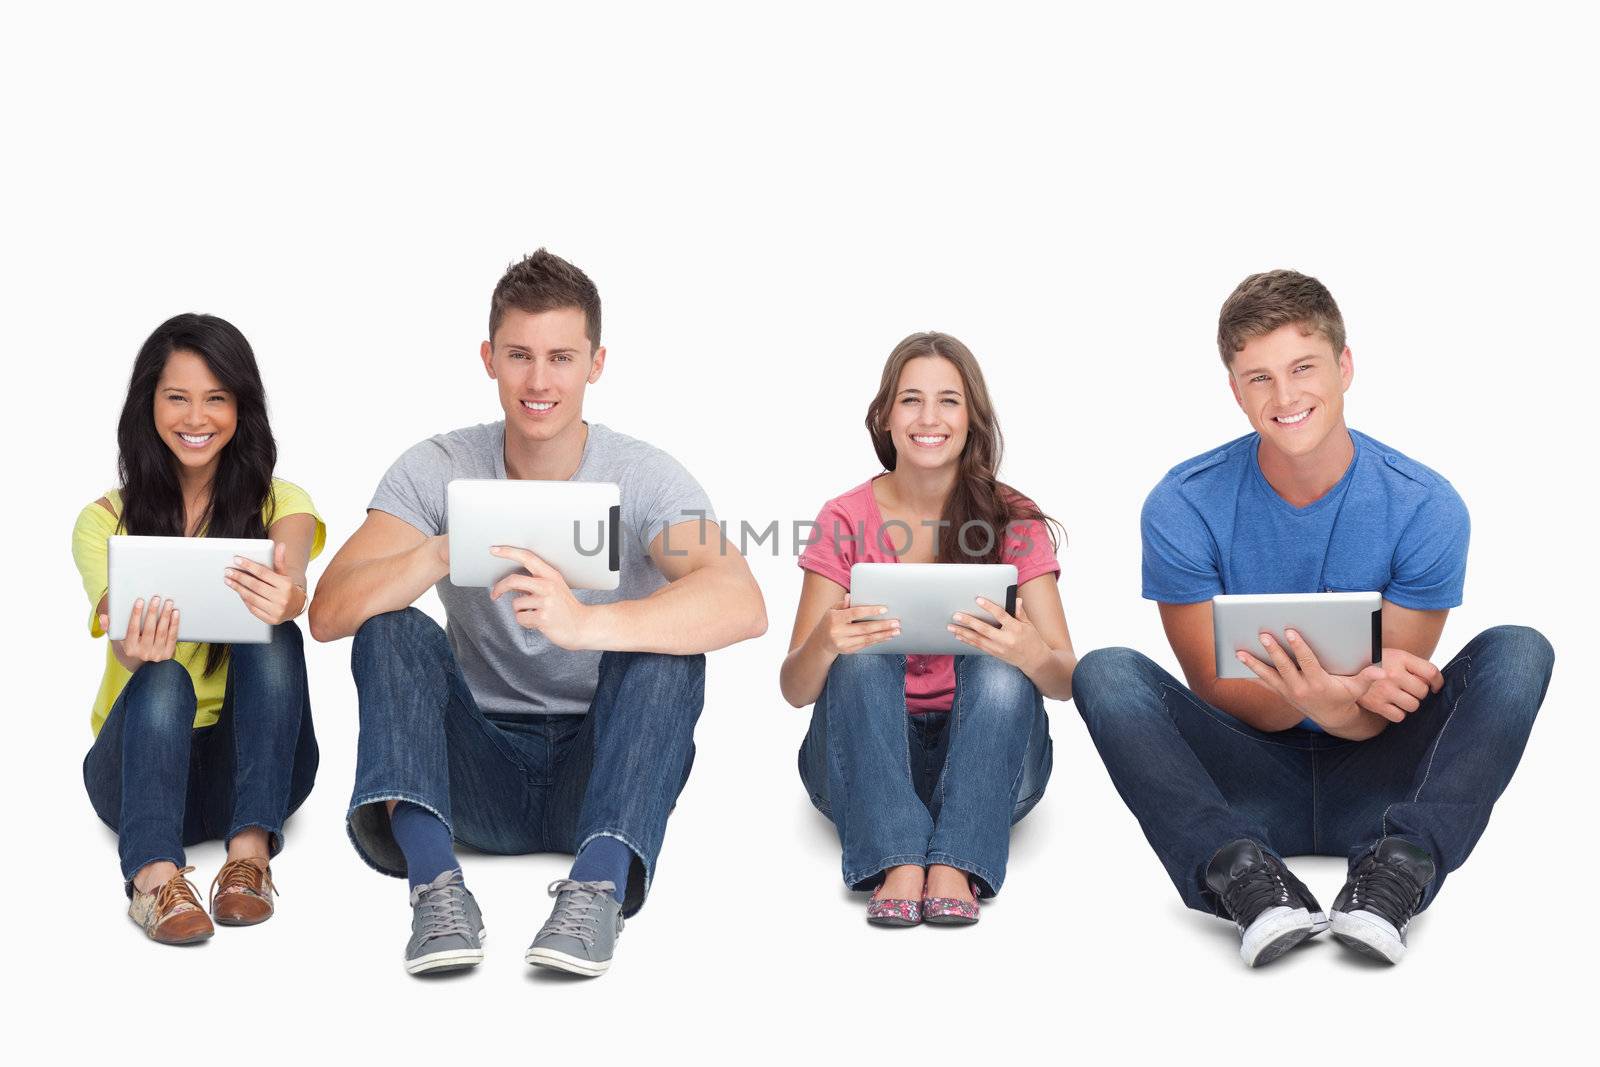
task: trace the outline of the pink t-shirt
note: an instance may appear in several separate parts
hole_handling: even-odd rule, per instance
[[[826,578],[849,590],[851,567],[857,562],[898,563],[892,545],[905,541],[906,531],[902,526],[883,534],[884,522],[872,489],[874,478],[825,504],[818,516],[815,538],[798,559],[799,566]],[[908,655],[906,679],[907,709],[913,714],[948,711],[952,706],[955,687],[955,657],[946,655]],[[1007,532],[1004,561],[1017,566],[1019,587],[1037,576],[1061,571],[1046,527],[1038,519],[1012,525]],[[931,536],[935,531],[926,527],[915,536]]]

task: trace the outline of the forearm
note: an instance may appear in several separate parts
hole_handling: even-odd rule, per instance
[[[788,653],[780,670],[780,689],[786,701],[795,707],[806,707],[818,699],[826,683],[829,671],[839,654],[827,649],[818,631],[814,630],[802,643]]]
[[[1208,686],[1194,685],[1194,691],[1205,701],[1255,729],[1265,732],[1277,732],[1295,727],[1306,717],[1261,683],[1251,680],[1227,679],[1213,679]]]
[[[630,651],[688,655],[709,652],[765,633],[766,618],[759,590],[746,570],[707,568],[693,572],[661,588],[647,597],[589,607],[584,627],[582,648],[600,651]]]
[[[450,571],[448,561],[442,557],[433,537],[395,555],[350,562],[324,574],[311,605],[309,622],[313,638],[326,642],[351,636],[369,619],[377,615],[406,608]]]
[[[1070,700],[1072,696],[1072,678],[1078,659],[1071,648],[1061,649],[1052,649],[1035,663],[1022,670],[1043,696],[1055,700]]]
[[[1262,684],[1253,680],[1220,679],[1212,681],[1209,691],[1197,694],[1213,705],[1252,727],[1263,732],[1277,732],[1299,726],[1308,716],[1329,735],[1348,740],[1366,740],[1382,732],[1388,722],[1352,703],[1335,714],[1319,718],[1305,715]]]

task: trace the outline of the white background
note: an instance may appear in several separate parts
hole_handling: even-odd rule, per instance
[[[4,959],[14,1042],[138,1061],[155,1056],[560,1062],[744,1057],[821,1062],[962,1058],[1338,1059],[1565,1049],[1592,991],[1593,708],[1580,681],[1593,641],[1593,537],[1586,518],[1596,377],[1593,28],[1558,6],[1376,5],[1038,8],[1017,6],[517,5],[504,9],[281,4],[274,7],[42,5],[9,15],[3,37],[5,466],[11,508],[7,540]],[[275,870],[283,891],[277,919],[182,952],[147,944],[124,915],[113,839],[88,808],[79,771],[103,649],[83,636],[84,602],[67,548],[73,516],[114,482],[114,424],[135,350],[155,324],[184,309],[223,314],[253,341],[268,383],[283,475],[309,488],[341,544],[390,459],[426,434],[499,416],[477,358],[491,288],[507,262],[543,244],[586,269],[602,289],[609,362],[585,415],[669,449],[701,479],[724,518],[798,520],[877,470],[861,421],[888,350],[913,329],[953,331],[981,358],[1008,439],[1004,475],[1067,525],[1061,585],[1077,650],[1127,643],[1174,664],[1138,584],[1138,505],[1168,466],[1245,431],[1212,343],[1219,303],[1245,273],[1287,265],[1323,278],[1342,305],[1357,366],[1349,422],[1449,476],[1473,513],[1467,604],[1450,616],[1441,655],[1496,622],[1536,624],[1559,652],[1555,680],[1520,769],[1471,861],[1414,928],[1406,962],[1382,971],[1318,942],[1257,973],[1241,967],[1231,926],[1184,910],[1104,772],[1071,705],[1052,704],[1056,772],[1044,802],[1016,832],[1007,887],[973,930],[880,932],[841,886],[833,830],[807,806],[793,764],[807,716],[784,705],[775,683],[801,578],[790,554],[753,559],[772,623],[765,638],[713,655],[695,773],[671,823],[651,905],[626,930],[612,974],[587,984],[543,978],[520,961],[564,858],[466,859],[490,928],[487,963],[462,979],[419,983],[400,968],[409,917],[403,888],[359,864],[340,825],[351,786],[355,717],[346,643],[309,650],[322,773]],[[1339,860],[1295,863],[1326,904],[1343,878]],[[221,860],[214,844],[191,852],[203,887]]]

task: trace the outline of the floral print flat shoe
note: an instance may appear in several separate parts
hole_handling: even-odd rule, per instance
[[[881,898],[874,898],[868,901],[867,912],[867,920],[870,924],[888,927],[908,927],[918,925],[922,920],[922,903],[915,899]]]
[[[978,886],[974,883],[970,886],[975,900],[967,901],[954,898],[934,897],[924,897],[921,902],[922,919],[925,923],[940,925],[971,925],[979,922],[979,907],[976,901],[978,893]]]

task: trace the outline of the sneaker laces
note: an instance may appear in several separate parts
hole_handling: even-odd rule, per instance
[[[216,896],[236,890],[256,895],[276,895],[277,891],[268,869],[259,866],[250,859],[228,860],[219,871],[210,887],[208,906],[214,907]]]
[[[466,890],[460,869],[443,873],[429,884],[417,887],[411,892],[412,907],[418,910],[422,920],[422,941],[454,935],[472,938],[478,933],[471,928],[465,905]]]
[[[1291,902],[1289,889],[1278,867],[1269,860],[1251,868],[1230,883],[1223,891],[1221,895],[1230,915],[1241,925],[1248,925],[1263,911],[1272,906],[1289,906]]]
[[[1423,889],[1409,873],[1391,864],[1381,863],[1369,856],[1357,869],[1349,905],[1350,910],[1364,910],[1377,912],[1399,929],[1406,925],[1421,900]]]
[[[553,881],[547,888],[547,893],[557,899],[554,910],[540,931],[540,937],[550,934],[569,936],[578,939],[587,947],[592,947],[598,935],[602,904],[600,895],[613,893],[616,885],[610,881],[578,881],[564,879]]]
[[[161,915],[168,914],[173,909],[186,904],[200,910],[200,904],[194,888],[188,881],[185,875],[195,870],[194,866],[187,866],[180,869],[166,882],[156,888],[154,892],[156,914]]]

